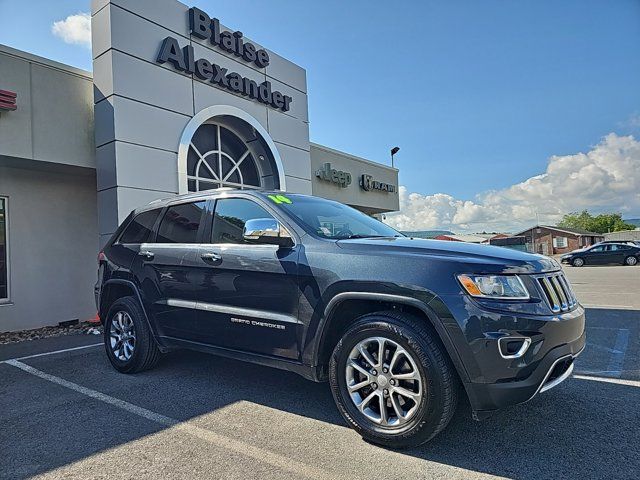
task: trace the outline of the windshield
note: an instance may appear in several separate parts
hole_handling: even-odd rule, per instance
[[[297,218],[305,229],[323,238],[332,239],[391,237],[398,237],[403,236],[399,232],[379,221],[355,209],[340,203],[315,197],[292,195],[270,195],[269,198],[281,208]],[[285,197],[289,201],[276,201],[280,197]]]

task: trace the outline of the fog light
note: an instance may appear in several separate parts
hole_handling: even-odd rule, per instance
[[[506,359],[514,359],[521,358],[526,352],[531,344],[531,339],[528,337],[517,337],[507,336],[505,337],[501,337],[498,341],[498,348],[501,356]]]

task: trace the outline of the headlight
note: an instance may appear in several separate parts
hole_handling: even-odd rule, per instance
[[[529,299],[529,294],[521,280],[518,276],[488,275],[458,275],[459,280],[466,292],[472,296],[476,297],[500,299],[517,299],[524,300]]]

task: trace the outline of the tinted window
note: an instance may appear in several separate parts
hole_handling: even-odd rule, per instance
[[[603,252],[604,250],[604,246],[598,246],[589,250],[590,253],[594,253]]]
[[[201,222],[203,212],[205,205],[204,201],[182,204],[172,206],[168,208],[160,224],[156,241],[158,243],[196,243],[198,230]]]
[[[124,230],[120,238],[120,243],[135,244],[147,242],[149,238],[154,224],[161,209],[156,209],[138,214]]]
[[[631,247],[627,245],[615,244],[613,244],[608,246],[609,247],[608,250],[611,251],[620,251],[630,249]]]
[[[274,218],[266,210],[254,202],[246,199],[223,199],[216,202],[212,236],[212,243],[246,243],[243,238],[243,229],[247,220],[265,218]]]
[[[7,251],[7,211],[6,207],[7,203],[5,199],[0,198],[0,300],[8,298],[8,269],[7,262],[8,264]]]

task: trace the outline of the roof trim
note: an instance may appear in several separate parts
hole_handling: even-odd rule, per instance
[[[603,236],[605,235],[594,232],[585,231],[585,233],[579,233],[564,229],[559,227],[543,225],[536,225],[513,235],[518,236],[528,231],[532,230],[536,228],[544,228],[561,232],[566,233],[577,236]]]
[[[87,71],[43,57],[10,47],[4,44],[0,44],[0,53],[8,55],[31,63],[35,63],[45,67],[51,68],[70,74],[76,75],[92,81],[93,80],[93,76],[92,72]]]
[[[310,146],[333,154],[345,157],[351,160],[357,161],[375,166],[379,168],[383,168],[388,170],[397,172],[399,171],[397,168],[388,166],[377,162],[360,157],[341,151],[322,145],[310,141]]]

